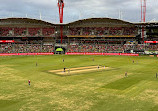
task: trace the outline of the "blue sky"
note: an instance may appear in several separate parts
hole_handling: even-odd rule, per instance
[[[140,0],[63,0],[65,1],[64,14],[64,23],[66,23],[74,21],[81,19],[91,18],[102,17],[115,18],[119,18],[119,12],[123,13],[122,14],[122,19],[126,21],[135,22],[139,22],[140,20]],[[59,17],[57,4],[57,0],[0,0],[0,18],[17,17],[26,17],[40,19],[40,13],[39,15],[40,11],[42,15],[42,20],[43,20],[54,23],[59,23]],[[158,0],[147,0],[147,15],[146,20],[149,21],[155,20],[158,21]]]

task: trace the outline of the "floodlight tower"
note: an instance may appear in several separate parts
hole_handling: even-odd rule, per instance
[[[145,23],[146,19],[146,0],[141,0],[141,22],[144,23]],[[144,41],[144,35],[145,37],[144,31],[145,33],[145,27],[143,23],[142,26],[142,41]]]
[[[63,23],[63,12],[64,4],[64,0],[58,0],[58,4],[59,12],[60,23]],[[60,26],[60,33],[61,39],[61,43],[62,45],[63,33],[63,26]]]

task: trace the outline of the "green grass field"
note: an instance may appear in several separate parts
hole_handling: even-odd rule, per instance
[[[158,111],[158,79],[156,79],[156,72],[158,72],[158,58],[146,57],[109,56],[75,56],[55,55],[53,56],[20,56],[0,57],[0,111],[62,111],[128,111]],[[47,72],[50,70],[62,69],[63,67],[72,68],[86,66],[92,66],[95,65],[99,65],[106,66],[112,68],[109,70],[99,70],[68,76],[61,76]],[[124,77],[126,70],[128,73],[128,77]],[[29,78],[31,81],[31,86],[28,85]],[[63,57],[66,60],[63,64]],[[36,68],[36,61],[39,64]],[[133,64],[132,60],[135,60],[135,63]],[[94,58],[94,61],[91,60]]]

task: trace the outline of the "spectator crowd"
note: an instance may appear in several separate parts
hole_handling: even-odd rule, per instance
[[[69,35],[86,35],[84,36],[90,35],[88,36],[95,35],[99,35],[97,36],[101,35],[99,36],[104,35],[135,35],[136,33],[136,28],[134,27],[97,27],[99,28],[93,27],[78,27],[74,28],[69,28]]]
[[[52,45],[47,45],[33,44],[0,44],[0,53],[34,53],[49,52],[53,52],[54,46]]]
[[[141,44],[143,45],[137,44],[139,45],[133,45],[127,44],[129,45],[125,44],[124,45],[118,44],[113,45],[105,44],[93,44],[95,45],[89,44],[82,44],[78,45],[71,45],[68,47],[68,51],[66,52],[92,52],[107,53],[122,53],[128,50],[132,50],[143,51],[147,50],[148,51],[158,51],[158,45],[148,45],[148,46]]]
[[[1,27],[0,30],[0,36],[51,36],[55,34],[55,28],[16,28],[18,27],[11,28],[5,27]]]
[[[158,45],[133,45],[127,44],[129,45],[125,44],[124,45],[118,44],[113,45],[107,44],[80,44],[76,45],[68,45],[67,50],[67,52],[91,52],[98,53],[96,52],[103,53],[122,53],[128,50],[135,50],[146,51],[144,50],[149,51],[158,51]],[[49,52],[47,53],[51,52],[54,52],[54,45],[50,45],[34,44],[13,44],[10,43],[6,44],[0,44],[0,53],[32,53]]]

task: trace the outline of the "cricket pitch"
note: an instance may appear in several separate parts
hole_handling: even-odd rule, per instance
[[[82,67],[70,68],[66,68],[64,73],[64,69],[55,70],[51,70],[48,72],[53,73],[54,73],[58,75],[72,75],[79,74],[87,72],[96,71],[105,70],[109,69],[109,67],[101,66],[100,65],[98,69],[98,66],[85,66],[87,67]]]

